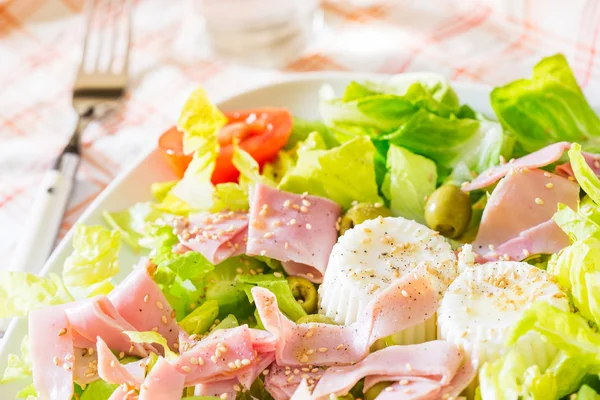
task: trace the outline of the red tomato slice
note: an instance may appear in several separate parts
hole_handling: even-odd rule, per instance
[[[216,162],[216,166],[212,176],[212,183],[236,182],[240,174],[232,163],[233,147],[232,143],[234,138],[238,138],[240,148],[249,153],[258,163],[261,167],[265,163],[274,159],[286,143],[291,132],[292,124],[292,116],[288,110],[284,108],[265,107],[256,109],[228,112],[224,113],[228,120],[227,124],[219,133],[220,152]]]
[[[185,155],[183,152],[183,132],[180,131],[174,126],[164,133],[163,133],[159,139],[158,145],[165,160],[174,172],[179,178],[183,177],[184,173],[192,159],[192,155]]]
[[[218,138],[220,150],[212,177],[212,183],[236,182],[240,174],[232,163],[233,149],[233,140],[238,139],[240,147],[251,155],[258,163],[260,167],[265,163],[274,159],[287,141],[291,132],[292,124],[292,117],[288,110],[284,108],[265,107],[256,109],[230,112],[225,112],[228,122],[219,133]],[[193,156],[183,154],[183,133],[172,127],[159,138],[159,147],[168,164],[178,176],[182,177]]]

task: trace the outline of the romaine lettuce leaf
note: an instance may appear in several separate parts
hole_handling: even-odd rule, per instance
[[[212,144],[208,144],[203,148],[197,151],[185,172],[184,177],[176,184],[165,198],[162,203],[170,200],[178,206],[176,207],[186,209],[180,205],[175,201],[170,199],[170,196],[174,196],[188,206],[187,212],[196,211],[210,210],[213,204],[213,198],[214,188],[211,179],[219,149],[218,144],[215,137],[214,147]],[[160,208],[165,210],[165,207]]]
[[[599,400],[600,396],[594,389],[587,385],[582,385],[578,392],[576,394],[574,398],[574,400]]]
[[[239,323],[237,319],[233,314],[230,314],[220,322],[217,326],[213,328],[213,331],[223,329],[227,329],[234,328],[239,326]]]
[[[190,96],[184,105],[177,124],[179,129],[184,132],[183,142],[184,152],[186,154],[196,153],[200,150],[205,150],[210,148],[214,148],[218,149],[217,135],[220,130],[227,122],[226,117],[212,104],[204,90],[199,86]]]
[[[292,129],[287,142],[284,147],[284,149],[289,150],[293,149],[299,142],[306,140],[310,133],[317,132],[322,136],[326,143],[328,148],[336,147],[339,144],[323,122],[319,121],[308,121],[297,117],[293,117]]]
[[[111,229],[120,231],[122,240],[126,243],[136,252],[140,250],[139,240],[143,237],[143,233],[146,223],[153,222],[157,219],[163,216],[163,213],[157,210],[151,202],[140,202],[135,204],[127,210],[119,212],[112,212],[104,211],[102,215],[104,220]]]
[[[581,187],[596,204],[600,204],[600,180],[585,160],[585,159],[581,153],[581,146],[577,143],[573,143],[570,150],[568,152],[569,157],[575,178]]]
[[[32,362],[30,357],[28,336],[27,335],[23,337],[20,348],[21,350],[21,355],[9,354],[8,359],[7,366],[0,380],[0,385],[12,381],[31,378],[32,374]]]
[[[558,204],[558,210],[552,217],[553,221],[568,235],[572,242],[574,242],[592,237],[600,238],[600,209],[587,195],[580,203],[577,211],[572,210],[571,208],[563,204]]]
[[[392,145],[388,151],[387,158],[388,172],[385,177],[382,190],[384,194],[390,203],[390,208],[394,216],[401,216],[425,224],[424,215],[425,198],[435,190],[437,179],[437,172],[435,163],[427,158],[412,153],[404,148]]]
[[[513,138],[503,130],[500,124],[496,122],[465,119],[443,118],[425,110],[421,109],[399,129],[382,137],[392,144],[406,148],[412,152],[426,157],[432,160],[437,164],[439,181],[443,181],[456,168],[460,166],[476,173],[480,173],[498,164],[501,155],[508,159],[512,151]]]
[[[238,211],[243,211],[248,210],[249,206],[248,201],[248,194],[246,190],[236,183],[227,182],[227,183],[216,184],[212,199],[213,203],[210,212],[218,212],[223,210]]]
[[[176,185],[178,181],[174,180],[175,181],[157,182],[151,184],[151,192],[155,200],[159,203],[163,201],[172,188]]]
[[[345,208],[349,208],[353,201],[372,203],[383,202],[378,194],[378,188],[376,183],[374,162],[375,148],[368,137],[357,137],[337,147],[329,150],[306,150],[298,152],[298,161],[295,167],[288,171],[278,186],[284,190],[296,193],[306,192],[331,199]]]
[[[108,400],[112,394],[116,389],[118,385],[111,384],[101,379],[99,379],[87,385],[81,394],[79,398],[81,400]]]
[[[38,400],[38,396],[33,383],[31,383],[17,393],[16,396],[17,399],[36,400]]]
[[[209,262],[202,254],[193,251],[189,251],[182,254],[177,254],[172,258],[159,264],[160,267],[168,268],[176,274],[180,279],[185,280],[190,279],[192,282],[214,270],[214,265]]]
[[[213,300],[207,300],[179,322],[180,326],[189,334],[202,334],[208,331],[215,321],[219,314],[219,306],[217,301]]]
[[[152,344],[157,344],[163,347],[164,351],[164,355],[167,360],[172,361],[178,358],[178,355],[169,349],[166,339],[162,335],[157,332],[151,331],[142,332],[134,331],[123,331],[124,334],[128,336],[132,343],[143,344],[147,343]]]
[[[519,152],[526,153],[533,152],[550,144],[561,141],[580,142],[587,151],[600,152],[600,120],[585,98],[574,77],[564,56],[558,54],[544,59],[533,68],[532,78],[518,80],[493,90],[491,94],[491,103],[500,121],[517,135]]]
[[[234,151],[233,149],[232,163],[240,173],[239,183],[246,193],[248,192],[250,186],[259,183],[272,186],[275,184],[268,177],[261,175],[258,163],[251,155],[238,146],[238,144],[234,141],[233,145]]]
[[[50,273],[47,278],[23,272],[16,272],[0,271],[0,318],[5,318],[26,316],[29,311],[48,306],[62,304],[70,302],[74,300],[61,279],[56,274]]]
[[[120,247],[121,235],[119,231],[107,229],[101,226],[87,226],[79,224],[75,228],[75,232],[73,238],[73,253],[69,256],[65,262],[62,274],[65,284],[70,287],[86,288],[109,280],[119,272],[119,265],[118,254]]]

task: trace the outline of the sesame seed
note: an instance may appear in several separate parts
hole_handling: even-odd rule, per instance
[[[219,348],[218,347],[215,351],[215,355],[216,357],[220,357],[222,354]]]
[[[314,274],[310,273],[307,273],[306,276],[311,279],[312,279],[314,278]]]
[[[241,360],[237,359],[235,360],[235,364],[237,368],[241,368],[242,367],[242,363]]]
[[[309,349],[304,352],[308,355],[312,355],[314,353],[314,349]]]
[[[575,181],[575,178],[573,176],[569,176],[567,179],[571,181]]]
[[[287,242],[285,242],[284,247],[286,249],[288,249],[289,245],[289,243]]]
[[[305,335],[304,336],[304,337],[309,338],[313,336],[314,332],[312,330],[308,330],[310,331],[307,331]]]
[[[303,205],[307,207],[310,207],[311,205],[310,201],[309,201],[305,199],[303,199],[302,202]]]
[[[62,328],[58,333],[57,336],[60,336],[58,337],[65,335],[67,333],[67,329],[66,328]]]
[[[311,230],[312,229],[312,225],[308,223],[305,225],[307,230]]]
[[[267,369],[266,369],[262,371],[262,374],[265,376],[269,374],[269,370]]]
[[[246,359],[242,359],[241,362],[242,365],[245,366],[249,365],[251,363],[250,360]]]
[[[134,345],[132,344],[129,349],[129,353],[132,353],[134,350]]]
[[[402,290],[401,292],[402,296],[406,297],[410,297],[409,296],[406,290]]]
[[[338,344],[340,345],[336,346],[336,350],[339,350],[343,348],[345,346],[342,344]]]
[[[522,251],[525,257],[529,257],[530,256],[530,252],[526,249],[522,249],[524,250]]]
[[[234,369],[236,369],[236,366],[234,362],[230,362],[227,364],[229,368],[233,370]]]
[[[297,220],[293,218],[289,221],[289,225],[295,225],[297,221],[295,221]]]
[[[164,308],[163,304],[160,301],[156,303],[157,308],[161,310],[165,309]]]
[[[156,326],[151,329],[151,330],[155,332],[157,332],[159,330],[158,326]]]
[[[237,392],[241,391],[243,389],[239,386],[241,385],[235,384],[233,385],[233,389]]]
[[[56,355],[53,359],[55,365],[58,366],[59,364],[59,359]]]
[[[63,363],[63,368],[68,371],[69,370],[71,370],[71,366],[65,363],[64,365]]]
[[[411,364],[407,363],[405,366],[406,369],[411,372],[413,371],[413,366],[412,368]]]
[[[288,199],[289,200],[285,200],[283,204],[284,209],[285,208],[288,208],[290,205],[291,201]]]
[[[92,356],[94,354],[95,350],[94,348],[89,348],[88,351],[88,355]]]
[[[404,385],[403,386],[408,384],[409,382],[408,380],[404,379],[402,380],[400,380],[399,383],[400,385]]]
[[[302,206],[301,205],[300,210],[302,213],[306,213],[308,212],[308,208],[304,206]]]
[[[305,354],[303,354],[300,359],[300,362],[307,362],[308,360],[308,356]]]
[[[386,392],[390,392],[394,390],[393,386],[389,386],[384,389]]]
[[[168,322],[167,318],[164,314],[161,318],[161,321],[165,324],[169,323]]]
[[[119,359],[123,359],[125,355],[125,354],[124,352],[120,352],[119,355]]]
[[[263,236],[268,239],[268,238],[272,238],[274,235],[274,233],[272,232],[266,232]]]
[[[261,250],[260,253],[261,256],[265,256],[266,254],[266,250]]]
[[[220,399],[225,400],[228,398],[228,393],[224,393],[220,395]]]
[[[284,373],[284,375],[288,376],[293,372],[290,370],[286,370]]]
[[[552,174],[548,173],[549,172],[544,172],[544,176],[550,178],[552,177]]]
[[[293,381],[294,377],[295,376],[291,375],[287,378],[287,381],[288,383]]]
[[[321,353],[324,353],[328,351],[328,348],[324,347],[322,347],[317,350]]]
[[[295,368],[293,371],[294,374],[297,375],[301,372],[300,371],[298,368]]]
[[[199,365],[204,365],[204,361],[202,357],[198,357],[197,360]]]
[[[543,205],[544,203],[544,202],[541,198],[537,197],[536,197],[534,201],[535,201],[535,203],[539,205]]]
[[[274,272],[273,275],[278,278],[281,278],[283,275],[279,272]]]
[[[555,185],[551,182],[548,183],[544,186],[549,189],[552,189],[554,186]]]
[[[111,360],[110,363],[110,367],[113,367],[114,368],[116,364],[114,360]]]
[[[217,361],[217,357],[214,355],[213,354],[210,358],[213,363],[216,363]]]

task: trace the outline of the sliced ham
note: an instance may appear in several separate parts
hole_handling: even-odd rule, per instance
[[[115,390],[109,398],[108,400],[127,400],[127,391],[122,387],[120,386],[115,389]]]
[[[376,340],[420,323],[431,317],[437,308],[438,296],[426,274],[409,274],[395,281],[370,303],[355,323],[345,326],[316,323],[295,324],[280,312],[275,296],[268,289],[256,287],[251,290],[262,322],[266,329],[277,338],[276,360],[279,365],[287,366],[302,365],[325,365],[348,364],[361,360],[368,352],[369,348]]]
[[[248,389],[250,388],[252,384],[261,373],[274,362],[275,358],[275,351],[268,353],[259,353],[254,361],[249,367],[242,371],[238,374],[237,378],[240,384],[244,387]]]
[[[97,366],[98,359],[97,356],[97,352],[95,351],[90,354],[88,349],[76,348],[74,349],[75,361],[73,371],[73,376],[74,382],[81,386],[84,386],[98,379]]]
[[[65,310],[71,305],[67,304],[31,311],[28,318],[29,324],[29,338],[33,380],[39,400],[71,400],[73,393],[73,375],[74,353],[73,340],[71,328],[65,314]]]
[[[98,364],[98,375],[104,380],[109,383],[120,385],[124,383],[129,386],[139,388],[144,379],[143,373],[141,376],[132,374],[125,366],[121,364],[115,355],[111,351],[105,342],[98,336],[97,342]]]
[[[533,169],[543,167],[559,160],[566,150],[570,149],[571,143],[567,142],[559,142],[548,146],[518,159],[489,169],[483,172],[472,181],[462,187],[462,191],[471,191],[489,186],[495,183],[508,174],[511,169],[515,170],[524,169]]]
[[[484,210],[477,236],[472,245],[474,251],[486,260],[496,260],[500,259],[521,260],[532,254],[553,253],[570,244],[568,237],[551,219],[557,209],[558,202],[575,209],[579,198],[579,184],[554,174],[539,170],[512,170],[497,186],[492,193]]]
[[[317,380],[320,379],[324,369],[317,367],[309,369],[305,367],[298,366],[292,367],[284,367],[274,363],[269,369],[268,373],[264,379],[265,390],[267,390],[275,400],[289,400],[298,390],[298,388],[303,380],[312,388]]]
[[[235,378],[231,379],[195,385],[194,396],[212,396],[219,397],[225,394],[227,395],[226,399],[230,399],[232,400],[236,398],[237,392],[240,388],[238,384],[238,380]],[[236,392],[236,388],[238,389]]]
[[[128,354],[144,357],[148,356],[148,350],[153,347],[132,343],[123,331],[137,330],[121,316],[107,297],[103,296],[97,296],[92,298],[73,304],[65,309],[68,320],[73,329],[77,334],[76,347],[95,347],[96,339],[99,336],[106,342],[111,349]]]
[[[395,392],[396,396],[392,397],[386,394],[384,398],[428,398],[437,398],[441,392],[451,386],[458,392],[462,391],[474,376],[474,368],[465,367],[472,372],[468,382],[463,379],[461,366],[470,364],[464,357],[462,352],[453,344],[443,341],[433,341],[417,345],[391,346],[370,354],[364,359],[356,364],[340,367],[332,367],[326,370],[314,389],[312,395],[314,399],[326,399],[333,394],[338,396],[345,394],[363,377],[376,376],[379,380],[398,381],[398,391],[395,386],[383,392]],[[372,385],[371,381],[368,385],[367,389]],[[461,383],[462,387],[458,387],[457,383]]]
[[[246,243],[248,236],[248,217],[246,213],[229,211],[231,212],[221,212],[213,214],[206,212],[190,215],[189,220],[175,219],[174,227],[182,244],[192,250],[201,253],[210,263],[217,264],[236,255],[244,254],[246,247]]]
[[[185,376],[185,381],[187,386],[235,377],[250,367],[255,360],[257,355],[253,347],[250,329],[244,325],[235,328],[220,330],[198,342],[190,349],[180,355],[174,363],[177,370]],[[236,360],[242,364],[236,365]],[[225,351],[219,350],[225,348]]]
[[[121,316],[138,331],[147,331],[156,330],[166,339],[171,350],[175,350],[178,342],[179,328],[174,313],[167,300],[158,286],[147,272],[147,260],[143,260],[110,294],[109,298]]]
[[[600,155],[582,152],[583,157],[588,165],[594,172],[598,176],[600,176]],[[555,172],[561,176],[569,178],[569,177],[574,178],[575,176],[570,162],[568,162],[557,166]]]
[[[170,364],[165,358],[159,357],[156,363],[142,384],[139,396],[139,400],[180,400],[184,386],[185,377],[177,371],[174,365]]]
[[[247,255],[263,255],[283,262],[283,266],[290,275],[299,275],[317,283],[321,282],[332,249],[337,239],[338,233],[336,227],[337,220],[341,213],[341,207],[336,203],[330,200],[316,196],[300,195],[281,191],[262,184],[258,184],[251,190],[247,251]]]

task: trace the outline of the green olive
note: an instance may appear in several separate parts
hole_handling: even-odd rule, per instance
[[[287,278],[288,284],[294,297],[302,307],[307,314],[313,314],[317,312],[318,304],[318,296],[316,288],[311,282],[304,278],[300,277],[291,276]]]
[[[430,228],[437,231],[447,238],[455,238],[461,235],[467,227],[471,218],[472,209],[470,200],[468,194],[464,193],[460,188],[454,185],[442,185],[428,197],[425,207],[425,220]]]
[[[374,400],[384,389],[392,384],[392,382],[384,381],[376,384],[371,387],[364,395],[364,400]]]
[[[310,314],[299,318],[296,322],[297,324],[304,323],[319,323],[330,324],[335,325],[336,323],[334,320],[327,316],[320,314]]]
[[[392,216],[391,211],[387,208],[376,203],[375,205],[367,203],[359,203],[350,208],[343,216],[340,225],[340,234],[343,235],[346,231],[367,220],[374,219],[380,216],[385,217]]]

